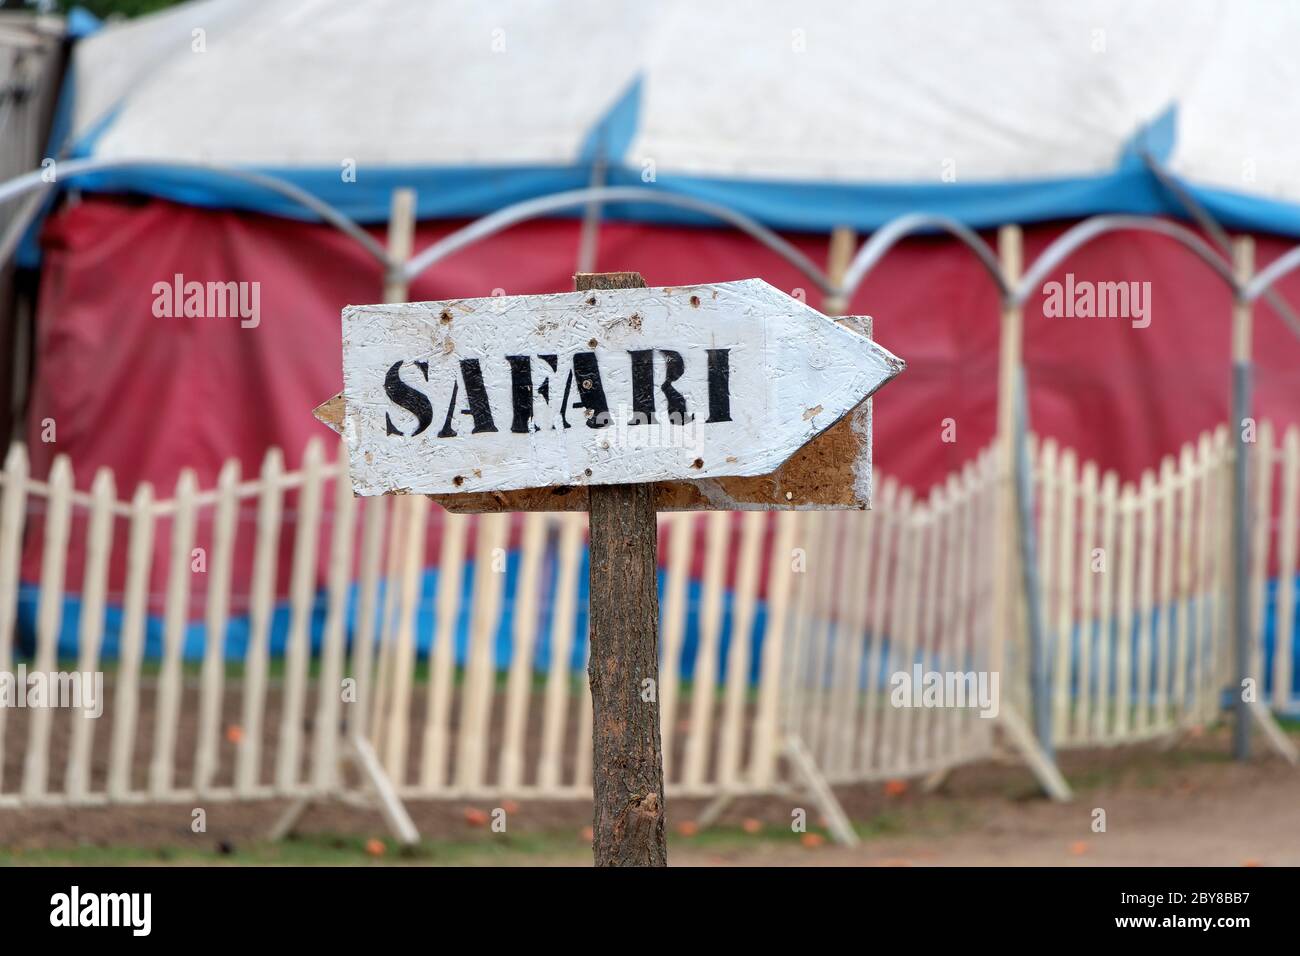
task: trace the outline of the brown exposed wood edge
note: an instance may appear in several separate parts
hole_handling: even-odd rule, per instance
[[[344,395],[341,391],[312,410],[312,414],[316,419],[338,434],[342,434],[345,405]]]

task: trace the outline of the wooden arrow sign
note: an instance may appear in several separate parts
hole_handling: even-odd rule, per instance
[[[806,445],[834,426],[867,455],[856,455],[842,506],[866,507],[870,486],[869,417],[858,413],[869,395],[903,369],[903,362],[873,342],[758,279],[696,286],[630,289],[349,307],[343,313],[344,402],[322,405],[321,420],[335,417],[347,447],[354,490],[359,495],[414,493],[479,502],[472,510],[540,506],[519,500],[525,489],[545,489],[548,496],[571,499],[587,485],[657,483],[666,495],[686,481],[700,490],[694,496],[675,493],[683,507],[799,506],[792,492],[743,490],[756,477],[774,474]]]

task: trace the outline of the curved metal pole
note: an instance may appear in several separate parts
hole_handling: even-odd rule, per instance
[[[877,230],[856,254],[845,273],[841,293],[846,301],[852,296],[861,282],[891,248],[904,238],[920,231],[937,229],[947,232],[973,251],[996,284],[1003,299],[1011,293],[996,254],[976,232],[958,221],[944,216],[918,213],[904,215],[892,220]]]
[[[1172,171],[1168,169],[1148,151],[1144,151],[1142,158],[1147,167],[1159,183],[1195,221],[1225,256],[1231,256],[1233,247],[1231,238],[1224,228],[1184,185]],[[1263,288],[1260,294],[1266,295],[1268,303],[1293,334],[1300,340],[1300,318],[1288,302],[1278,293],[1268,288]],[[1249,296],[1244,301],[1253,301],[1254,296]]]
[[[949,217],[920,213],[903,215],[879,228],[856,254],[839,288],[804,254],[772,230],[745,215],[723,206],[692,197],[637,187],[598,187],[574,190],[517,203],[486,216],[443,238],[403,265],[392,262],[384,246],[352,219],[293,183],[268,174],[206,162],[95,158],[60,161],[56,171],[64,180],[117,169],[159,168],[196,170],[213,173],[259,186],[295,202],[359,243],[380,264],[388,269],[402,268],[409,281],[445,257],[520,222],[593,202],[642,202],[685,209],[727,222],[772,250],[811,279],[824,294],[849,299],[864,278],[893,246],[909,235],[933,228],[949,233],[974,252],[1005,298],[1022,305],[1033,289],[1076,250],[1104,233],[1123,230],[1150,231],[1176,240],[1203,260],[1242,299],[1253,302],[1284,276],[1300,267],[1300,246],[1290,250],[1243,287],[1233,273],[1230,265],[1203,239],[1185,227],[1164,220],[1127,215],[1102,215],[1082,221],[1056,239],[1035,261],[1015,290],[1010,290],[994,253],[974,230]],[[0,184],[0,203],[49,186],[39,169]]]
[[[1129,215],[1100,215],[1080,222],[1061,235],[1042,252],[1027,271],[1011,297],[1014,304],[1023,305],[1032,291],[1067,258],[1080,248],[1099,236],[1113,231],[1130,230],[1152,232],[1175,240],[1194,253],[1212,269],[1238,297],[1242,290],[1230,264],[1211,246],[1195,233],[1183,226],[1163,220]]]
[[[1300,246],[1296,246],[1271,263],[1268,267],[1257,273],[1247,285],[1242,293],[1243,301],[1252,302],[1264,294],[1278,281],[1300,267]]]
[[[93,158],[60,161],[55,168],[60,181],[111,170],[144,168],[196,170],[225,176],[259,186],[299,204],[356,241],[386,269],[392,265],[384,247],[358,224],[332,206],[290,182],[259,172],[197,161],[166,161]],[[28,192],[51,185],[42,178],[43,170],[37,170],[0,183],[0,204]]]
[[[409,260],[404,267],[408,281],[448,256],[518,223],[568,208],[584,206],[592,202],[642,202],[670,206],[704,214],[728,223],[755,239],[801,271],[825,294],[834,295],[837,291],[834,283],[806,256],[781,236],[749,217],[723,206],[687,196],[638,187],[593,187],[573,190],[519,202],[483,217],[446,236]]]

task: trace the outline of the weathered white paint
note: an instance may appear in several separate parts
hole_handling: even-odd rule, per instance
[[[396,492],[439,494],[767,474],[904,368],[898,357],[758,279],[719,284],[350,307],[343,311],[344,423],[354,491],[364,496]],[[654,424],[634,425],[632,350],[653,351]],[[526,432],[514,431],[512,370],[506,356],[530,356],[532,419]],[[728,418],[711,417],[709,351],[726,349]],[[594,353],[610,422],[595,428],[591,409],[575,404],[596,392],[574,356]],[[477,360],[494,432],[466,413],[469,382],[462,362]],[[671,386],[685,399],[686,425],[670,423],[665,378],[669,375],[667,349],[680,356],[683,368]],[[391,397],[385,383],[396,365],[398,379],[429,402],[422,417]]]

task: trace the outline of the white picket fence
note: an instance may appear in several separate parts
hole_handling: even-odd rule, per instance
[[[921,500],[889,478],[882,482],[873,513],[844,514],[826,512],[797,515],[809,572],[800,576],[792,636],[787,726],[798,734],[832,783],[925,775],[987,756],[992,748],[994,720],[979,717],[977,706],[920,708],[891,705],[891,676],[921,665],[925,672],[987,674],[991,664],[993,567],[986,557],[998,512],[996,458],[989,449]]]
[[[1178,463],[1166,457],[1158,475],[1147,470],[1138,482],[1121,485],[1112,471],[1101,475],[1091,462],[1079,468],[1073,453],[1046,441],[1036,459],[1036,497],[1039,507],[1039,571],[1049,649],[1048,678],[1052,686],[1053,730],[1057,745],[1092,745],[1127,742],[1214,720],[1228,679],[1230,556],[1229,517],[1232,451],[1223,430],[1183,449]]]
[[[109,695],[102,721],[48,708],[0,711],[0,806],[303,797],[355,786],[338,764],[345,731],[367,736],[401,797],[579,797],[591,793],[591,704],[580,659],[586,525],[584,514],[453,516],[420,496],[355,500],[317,441],[294,472],[273,449],[253,481],[228,462],[214,489],[201,491],[188,471],[164,501],[147,484],[121,502],[107,470],[78,492],[68,460],[57,458],[46,482],[31,479],[22,447],[11,448],[0,481],[0,671],[13,671],[24,535],[39,536],[39,578],[24,592],[35,600],[35,670],[69,669],[56,652],[67,595],[78,597],[76,670],[97,672],[109,614],[117,614],[118,659],[105,665]],[[995,724],[968,708],[890,707],[889,676],[919,663],[926,671],[980,673],[990,668],[997,640],[1006,645],[1002,698],[1028,713],[1024,633],[996,634],[990,615],[998,579],[990,557],[999,490],[995,454],[985,452],[923,499],[885,478],[872,513],[715,513],[660,516],[663,565],[660,702],[669,793],[692,796],[768,792],[785,784],[782,743],[796,733],[831,782],[928,775],[990,754]],[[1130,486],[1046,442],[1032,453],[1055,734],[1060,745],[1120,744],[1215,720],[1227,673],[1227,494],[1232,450],[1222,429]],[[1300,490],[1300,433],[1289,429],[1280,452],[1264,424],[1257,444],[1253,589],[1257,640],[1270,576],[1294,582]],[[1289,709],[1294,587],[1279,587],[1272,705]],[[183,661],[190,618],[201,621],[201,663]],[[228,664],[225,650],[237,620],[247,639],[242,660]],[[146,654],[147,623],[161,620],[159,654]],[[283,654],[271,653],[277,615],[285,623]],[[423,593],[429,563],[439,568],[433,593]],[[683,661],[689,627],[695,634],[693,662]],[[73,542],[83,542],[81,567],[70,567]]]
[[[1101,475],[1091,462],[1080,467],[1073,453],[1047,440],[1035,458],[1036,497],[1039,511],[1039,575],[1043,589],[1055,741],[1064,747],[1124,743],[1210,722],[1220,713],[1225,688],[1235,681],[1231,636],[1231,488],[1234,451],[1225,426],[1162,460],[1158,471],[1145,471],[1137,482],[1121,485],[1112,471]],[[1251,449],[1252,554],[1249,571],[1254,675],[1260,698],[1277,711],[1292,711],[1297,702],[1292,690],[1298,495],[1300,491],[1300,430],[1289,428],[1280,457],[1271,424],[1264,422]],[[1264,636],[1271,578],[1278,582],[1272,617],[1271,689],[1265,693]],[[1273,494],[1280,466],[1282,495]]]

